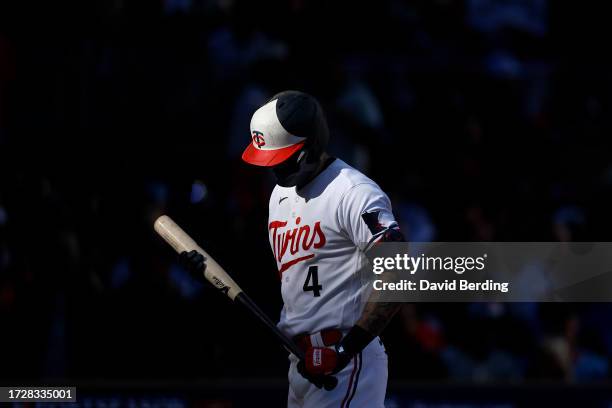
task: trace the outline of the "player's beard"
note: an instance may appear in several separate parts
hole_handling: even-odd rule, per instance
[[[272,168],[274,174],[278,185],[282,187],[295,187],[299,189],[305,185],[315,177],[320,166],[321,162],[321,155],[307,149],[302,149],[294,154],[284,162]]]

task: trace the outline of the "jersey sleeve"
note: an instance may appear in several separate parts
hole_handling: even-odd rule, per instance
[[[351,187],[343,197],[338,208],[338,221],[341,229],[355,245],[365,252],[375,244],[382,241],[405,241],[393,216],[390,201],[386,194],[374,183],[363,183]]]

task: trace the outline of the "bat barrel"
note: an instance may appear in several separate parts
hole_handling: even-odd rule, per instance
[[[206,267],[204,271],[204,277],[215,287],[233,300],[242,290],[238,285],[212,257],[203,249],[179,226],[168,216],[162,215],[155,221],[154,226],[155,231],[178,253],[195,250],[202,254],[205,258]]]

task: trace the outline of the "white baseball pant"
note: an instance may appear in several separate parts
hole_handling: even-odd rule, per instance
[[[353,359],[345,368],[335,375],[338,380],[338,384],[334,390],[328,391],[323,388],[320,389],[301,376],[297,369],[298,360],[294,355],[289,355],[290,365],[288,374],[289,384],[287,408],[384,408],[384,404],[388,375],[388,365],[387,355],[381,340],[377,337],[357,355]]]

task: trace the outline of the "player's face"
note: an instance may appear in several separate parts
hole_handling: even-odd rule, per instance
[[[300,170],[300,162],[304,155],[303,150],[299,150],[282,163],[272,168],[272,170],[277,180],[277,184],[283,187],[290,187],[298,185],[302,178],[302,173]]]

